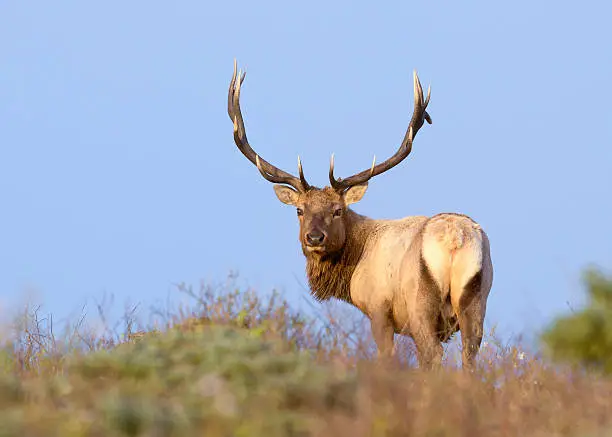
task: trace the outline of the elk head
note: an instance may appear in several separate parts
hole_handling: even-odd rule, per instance
[[[347,218],[348,206],[361,200],[367,189],[368,182],[371,178],[396,166],[410,154],[414,137],[426,120],[430,125],[432,121],[426,109],[430,99],[430,88],[425,99],[417,73],[414,71],[414,112],[404,138],[397,152],[384,162],[376,164],[375,157],[370,168],[343,179],[334,177],[334,156],[331,157],[329,176],[330,185],[323,188],[312,186],[305,179],[300,159],[298,155],[298,177],[284,171],[269,163],[255,152],[248,142],[239,102],[241,86],[247,73],[237,72],[236,60],[234,60],[234,69],[228,92],[228,113],[234,128],[234,140],[239,150],[256,166],[263,177],[274,184],[275,193],[281,202],[296,207],[300,225],[299,238],[305,256],[321,256],[332,255],[342,250],[346,240]]]

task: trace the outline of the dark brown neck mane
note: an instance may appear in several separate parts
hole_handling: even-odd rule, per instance
[[[324,301],[333,297],[351,303],[350,292],[350,282],[354,271],[362,255],[373,220],[347,209],[344,217],[346,229],[346,240],[343,248],[339,252],[329,255],[321,256],[307,255],[306,271],[312,296],[319,301]]]

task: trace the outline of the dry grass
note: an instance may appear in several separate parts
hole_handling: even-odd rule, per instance
[[[206,287],[196,292],[182,285],[179,290],[192,298],[192,306],[158,312],[148,327],[138,323],[134,307],[127,310],[122,326],[93,331],[82,319],[58,332],[51,318],[43,317],[39,309],[28,307],[2,337],[0,353],[0,436],[262,436],[569,436],[612,436],[612,382],[603,376],[553,367],[539,357],[528,355],[517,346],[500,344],[490,337],[485,340],[476,373],[467,374],[457,368],[457,353],[449,350],[443,370],[424,372],[415,367],[411,341],[400,340],[399,362],[385,365],[377,362],[368,324],[337,303],[324,308],[315,318],[296,311],[276,293],[265,299],[250,291],[219,292]]]

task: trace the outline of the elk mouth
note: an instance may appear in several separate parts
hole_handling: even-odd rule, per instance
[[[308,252],[321,253],[326,251],[325,246],[319,245],[305,245],[306,249]]]
[[[327,252],[326,247],[323,245],[314,245],[304,244],[303,249],[304,247],[304,254],[307,255],[322,256],[326,254]]]

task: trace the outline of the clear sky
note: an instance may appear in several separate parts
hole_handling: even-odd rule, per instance
[[[308,180],[317,185],[326,184],[330,153],[335,152],[337,175],[344,176],[368,167],[374,153],[380,161],[396,151],[412,113],[412,70],[416,68],[424,86],[432,85],[430,112],[434,122],[419,131],[412,155],[395,169],[376,178],[355,211],[381,219],[450,211],[467,213],[482,224],[491,240],[495,279],[487,314],[487,327],[497,325],[504,336],[530,331],[581,300],[580,272],[589,264],[612,267],[611,201],[612,173],[612,8],[608,2],[357,2],[353,1],[263,2],[68,2],[0,2],[0,299],[9,306],[33,291],[46,309],[60,315],[75,311],[108,293],[121,305],[126,301],[154,304],[176,298],[174,283],[222,282],[233,269],[244,283],[265,292],[276,286],[298,305],[304,304],[304,260],[298,245],[295,210],[278,202],[270,185],[235,147],[225,101],[235,56],[248,73],[241,98],[250,142],[263,157],[293,173],[300,153]]]

